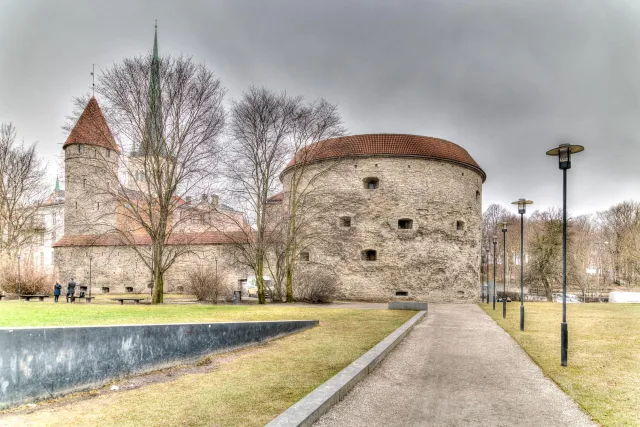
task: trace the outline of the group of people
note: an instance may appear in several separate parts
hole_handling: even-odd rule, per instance
[[[69,302],[74,303],[76,282],[75,282],[73,276],[69,282],[68,281],[67,288],[66,299],[67,303]],[[62,285],[56,282],[54,286],[54,300],[57,304],[60,294],[61,296]],[[83,297],[84,292],[81,291],[80,297]]]

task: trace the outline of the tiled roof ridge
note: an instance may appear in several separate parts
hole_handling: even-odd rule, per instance
[[[138,246],[143,246],[152,244],[149,234],[132,235],[130,237],[133,241],[127,239],[119,233],[111,233],[100,235],[65,235],[54,243],[53,247],[116,246],[129,246],[132,244]],[[173,233],[165,244],[168,245],[197,245],[220,244],[230,244],[247,242],[247,233],[240,231],[229,232],[215,231],[209,231],[207,232],[195,232]]]
[[[102,112],[95,97],[92,96],[72,130],[67,139],[63,145],[63,149],[72,144],[80,144],[95,145],[110,149],[116,152],[120,152]]]
[[[384,156],[409,157],[418,157],[446,161],[462,165],[476,171],[485,180],[486,174],[464,148],[452,142],[439,138],[409,134],[376,133],[378,134],[360,134],[333,138],[316,142],[299,151],[287,165],[285,171],[299,162],[312,163],[330,159],[354,157]]]

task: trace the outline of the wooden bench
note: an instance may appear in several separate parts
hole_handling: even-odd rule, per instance
[[[44,301],[44,298],[48,298],[50,296],[48,295],[21,295],[21,298],[27,300],[25,301],[30,301],[30,299],[34,298],[38,298],[40,302],[41,301]]]
[[[122,306],[125,300],[126,301],[133,301],[136,303],[134,304],[139,304],[140,302],[141,301],[145,299],[146,298],[112,298],[112,300],[119,301]]]
[[[3,298],[7,297],[3,294],[0,294],[0,302]]]

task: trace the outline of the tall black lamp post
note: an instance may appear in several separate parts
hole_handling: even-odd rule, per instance
[[[487,277],[486,282],[486,301],[488,305],[490,301],[489,294],[489,261],[490,249],[489,245],[487,245],[484,250],[485,250],[486,256],[486,273]]]
[[[566,217],[567,213],[566,204],[567,174],[567,170],[571,168],[571,154],[583,151],[584,147],[580,145],[561,144],[557,147],[546,152],[547,155],[554,156],[558,156],[559,160],[559,167],[563,172],[563,250],[562,254],[563,276],[563,301],[561,331],[561,366],[567,366],[568,352],[568,329],[566,319],[566,251],[567,241],[566,237],[567,225]]]
[[[524,332],[525,316],[525,311],[523,301],[524,266],[523,241],[523,217],[526,212],[526,205],[533,204],[533,201],[528,200],[524,199],[520,199],[517,201],[511,203],[518,205],[518,212],[521,216],[521,226],[520,228],[521,234],[520,238],[521,242],[521,254],[520,258],[521,270],[520,280],[521,284],[521,292],[520,299],[521,303],[520,310],[520,330]]]
[[[18,296],[21,297],[21,282],[20,265],[20,261],[21,255],[17,255],[18,265]]]
[[[481,249],[481,302],[484,303],[484,251],[485,250]]]
[[[507,304],[506,297],[506,242],[507,222],[502,222],[503,242],[503,295],[502,299],[503,303],[503,319],[506,318],[506,307],[507,309],[506,302]]]
[[[496,308],[496,266],[497,244],[497,237],[495,234],[493,237],[493,244],[494,248],[493,255],[493,310],[497,309]]]
[[[91,301],[92,280],[92,255],[89,255],[89,299],[90,297],[89,301]]]

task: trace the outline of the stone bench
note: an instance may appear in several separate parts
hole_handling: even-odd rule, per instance
[[[30,299],[34,298],[38,298],[40,302],[41,301],[44,301],[44,299],[49,297],[49,295],[21,295],[22,296],[20,297],[26,301],[30,301]]]
[[[112,298],[112,300],[119,301],[122,306],[125,300],[126,301],[133,301],[136,303],[134,304],[139,304],[140,302],[141,301],[145,299],[146,298]]]

